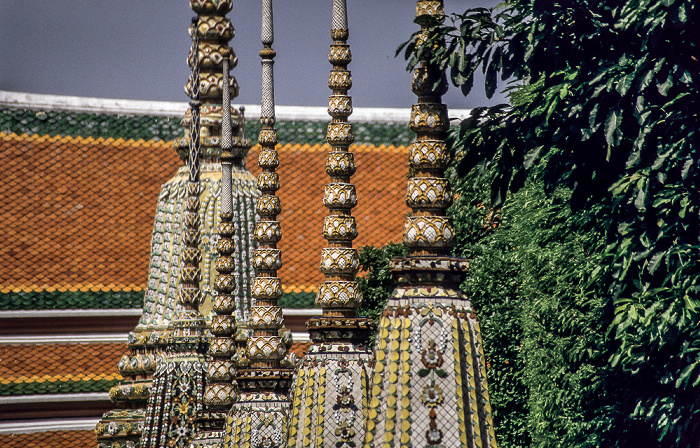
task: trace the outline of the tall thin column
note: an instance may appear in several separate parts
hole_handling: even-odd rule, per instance
[[[320,268],[326,279],[319,286],[315,304],[324,310],[322,317],[308,320],[307,324],[313,344],[298,368],[293,393],[293,405],[287,447],[320,447],[352,448],[363,442],[365,434],[365,418],[368,399],[372,354],[365,343],[373,322],[369,319],[357,317],[356,308],[362,303],[362,296],[355,278],[359,268],[359,257],[352,244],[358,233],[351,211],[357,202],[355,188],[350,179],[355,170],[354,158],[349,148],[354,139],[352,125],[347,121],[352,112],[352,103],[348,91],[351,86],[351,75],[347,67],[352,58],[347,41],[349,34],[345,0],[333,0],[331,36],[333,40],[328,60],[333,64],[328,85],[332,89],[328,110],[331,119],[327,132],[327,141],[331,146],[326,162],[326,171],[331,180],[325,187],[324,203],[330,214],[324,219],[323,234],[329,245],[322,249]]]
[[[262,78],[261,129],[258,140],[261,147],[258,163],[262,170],[258,178],[258,185],[261,195],[257,203],[257,211],[260,217],[255,227],[255,237],[258,247],[254,253],[253,262],[256,273],[251,291],[255,302],[251,310],[249,326],[252,333],[248,340],[246,356],[250,367],[239,369],[238,382],[240,389],[239,397],[227,420],[225,442],[226,447],[280,447],[284,439],[289,409],[288,391],[294,369],[283,366],[288,350],[281,332],[283,325],[282,309],[277,305],[282,293],[282,282],[277,276],[277,270],[282,267],[281,252],[276,246],[281,237],[281,228],[276,216],[281,212],[281,203],[275,192],[280,188],[279,177],[275,170],[280,162],[275,148],[278,141],[275,124],[274,87],[273,68],[275,53],[271,46],[274,40],[272,0],[262,0],[262,26],[261,39],[264,47],[260,53],[262,60]]]
[[[418,64],[414,72],[412,88],[419,101],[412,107],[410,127],[417,137],[410,148],[409,164],[412,174],[408,182],[406,201],[412,212],[406,220],[402,242],[410,249],[407,257],[392,260],[391,266],[397,285],[380,319],[375,353],[376,361],[372,382],[372,394],[368,414],[365,447],[404,446],[441,447],[496,447],[486,379],[485,364],[478,321],[469,300],[458,289],[468,264],[466,260],[448,256],[454,244],[454,229],[445,212],[451,201],[451,192],[443,173],[449,158],[445,138],[449,125],[447,109],[440,99],[448,88],[444,72],[430,63],[427,55]],[[426,40],[429,27],[442,21],[444,13],[442,0],[417,0],[416,17],[423,30],[418,36],[418,44]]]
[[[235,250],[235,245],[232,239],[235,233],[233,218],[232,185],[231,177],[233,157],[233,151],[229,82],[229,58],[223,60],[223,109],[222,113],[221,166],[222,175],[220,217],[218,232],[220,237],[217,246],[219,257],[216,263],[218,274],[215,284],[216,293],[214,297],[210,331],[212,335],[208,350],[208,358],[206,366],[206,384],[204,396],[205,409],[198,415],[197,421],[198,425],[197,434],[191,447],[219,447],[223,439],[223,433],[226,416],[236,398],[235,366],[234,365],[236,322],[232,315],[236,307],[236,299],[232,294],[237,286],[234,274],[235,265],[232,255]]]

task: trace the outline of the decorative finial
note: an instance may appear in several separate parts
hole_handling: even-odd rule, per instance
[[[227,420],[225,445],[229,447],[280,447],[284,438],[289,407],[288,391],[294,370],[284,365],[288,347],[283,332],[283,316],[278,301],[282,294],[282,284],[276,273],[282,266],[281,251],[276,247],[281,238],[281,228],[277,218],[281,210],[281,203],[275,192],[280,188],[279,177],[275,170],[279,163],[276,147],[278,140],[275,128],[274,85],[273,68],[275,53],[271,46],[273,42],[273,13],[271,0],[262,0],[262,24],[261,39],[264,47],[260,53],[262,60],[262,97],[260,122],[262,126],[257,140],[261,147],[258,162],[262,171],[258,177],[258,187],[261,193],[257,203],[258,219],[255,230],[255,240],[259,244],[252,257],[256,274],[253,281],[252,294],[255,302],[252,308],[249,326],[252,333],[248,340],[246,354],[249,366],[239,369],[238,383],[240,388],[240,394]]]
[[[372,359],[372,353],[364,344],[373,324],[370,319],[357,317],[356,308],[362,303],[362,296],[355,276],[359,269],[359,257],[352,244],[358,233],[351,211],[357,202],[355,187],[350,180],[355,171],[354,157],[349,147],[353,142],[353,131],[348,119],[352,112],[352,102],[348,92],[351,86],[351,75],[347,67],[352,58],[347,41],[349,34],[345,0],[333,0],[331,35],[332,39],[329,60],[332,66],[329,82],[332,93],[329,99],[328,113],[332,117],[327,130],[327,140],[331,147],[326,162],[326,172],[331,178],[325,188],[324,203],[330,214],[324,219],[323,234],[328,243],[321,253],[320,269],[326,278],[319,286],[316,303],[323,311],[322,317],[311,319],[306,323],[313,343],[299,366],[294,387],[293,405],[287,446],[297,448],[317,446],[354,447],[363,442],[366,428],[365,419]]]
[[[202,398],[204,390],[204,366],[207,341],[205,333],[206,323],[198,307],[203,299],[199,284],[202,278],[200,266],[202,255],[199,247],[201,235],[200,230],[200,106],[198,90],[194,89],[190,105],[191,117],[188,162],[188,176],[183,221],[182,240],[184,244],[180,256],[178,299],[174,317],[168,329],[171,337],[165,358],[156,368],[141,446],[152,448],[166,445],[179,448],[187,448],[194,437],[196,432],[195,418],[202,406]],[[199,63],[196,56],[192,67],[191,80],[197,81],[199,77]],[[192,33],[193,49],[198,47],[198,36],[196,32]]]
[[[217,248],[219,256],[216,263],[218,274],[214,286],[216,293],[213,301],[210,331],[212,335],[209,346],[206,370],[206,384],[204,396],[205,409],[197,415],[198,431],[193,443],[194,447],[218,447],[222,440],[226,416],[236,398],[236,374],[234,365],[236,322],[232,314],[237,306],[234,294],[236,285],[234,260],[232,256],[235,250],[235,244],[232,238],[235,232],[233,221],[232,180],[233,145],[231,119],[230,92],[228,87],[229,71],[229,59],[222,60],[223,85],[221,152],[221,198],[218,229],[219,237]]]

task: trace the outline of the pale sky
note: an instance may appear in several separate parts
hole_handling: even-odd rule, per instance
[[[145,100],[188,101],[183,89],[189,73],[186,58],[190,44],[187,28],[193,15],[186,0],[0,0],[0,89],[36,93]],[[350,43],[353,59],[349,67],[354,78],[351,91],[354,107],[408,107],[416,100],[410,89],[411,74],[405,71],[405,60],[394,57],[396,48],[420,27],[413,23],[415,8],[414,0],[348,0]],[[327,59],[330,42],[331,0],[276,0],[274,4],[276,61],[275,65],[276,103],[282,105],[325,106],[330,92],[327,83],[330,66]],[[239,65],[233,71],[242,90],[236,103],[251,104],[260,103],[260,0],[234,0],[234,10],[228,15],[237,31],[231,44],[239,59]],[[504,102],[503,96],[487,101],[483,93],[483,81],[477,79],[475,91],[466,99],[453,87],[444,100],[451,108],[467,108]],[[494,6],[495,0],[445,0],[447,13],[463,12],[467,7]]]

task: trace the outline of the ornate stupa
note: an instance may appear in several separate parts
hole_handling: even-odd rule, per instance
[[[376,361],[371,387],[371,398],[368,413],[365,447],[411,446],[432,447],[496,447],[486,379],[485,364],[478,321],[470,302],[459,289],[467,265],[466,261],[448,255],[454,244],[454,229],[444,210],[450,205],[451,195],[444,172],[449,157],[444,137],[449,126],[447,109],[440,99],[447,89],[445,73],[430,63],[427,55],[418,63],[413,76],[412,89],[419,101],[411,108],[410,128],[417,136],[410,148],[409,162],[411,174],[408,184],[406,200],[413,213],[405,221],[403,242],[409,249],[409,256],[392,260],[391,267],[397,285],[380,319],[375,351]],[[444,20],[443,0],[417,0],[416,17],[422,29],[417,38],[419,42],[426,39],[429,26]]]
[[[256,274],[252,286],[252,294],[256,303],[251,310],[249,326],[252,333],[249,337],[244,355],[248,364],[239,363],[238,375],[239,395],[227,419],[224,447],[267,448],[279,447],[283,444],[289,409],[289,398],[288,393],[293,371],[287,358],[288,349],[283,330],[282,309],[277,305],[282,293],[282,284],[276,273],[282,267],[281,252],[276,246],[281,238],[281,228],[277,218],[281,211],[281,205],[276,193],[280,186],[279,177],[275,170],[279,163],[276,147],[278,140],[275,125],[274,88],[273,68],[275,52],[272,48],[274,38],[272,0],[262,0],[262,26],[261,39],[264,47],[260,53],[262,60],[262,76],[261,129],[258,140],[260,145],[259,164],[262,170],[258,178],[258,187],[262,193],[257,203],[257,211],[260,217],[255,227],[255,236],[258,246],[254,253],[253,262]]]
[[[327,130],[327,141],[331,146],[326,162],[326,171],[331,180],[325,187],[324,204],[330,211],[324,221],[323,234],[329,245],[322,250],[320,268],[325,277],[318,290],[316,303],[323,311],[322,317],[308,320],[307,325],[313,344],[297,369],[293,391],[293,403],[287,447],[325,447],[350,448],[362,443],[365,433],[365,420],[373,353],[364,345],[373,324],[370,319],[357,317],[356,310],[363,300],[355,275],[359,269],[359,258],[356,250],[352,248],[352,242],[358,235],[355,221],[350,212],[357,202],[355,187],[349,180],[355,171],[354,157],[348,149],[354,138],[351,124],[347,121],[352,112],[352,103],[348,91],[351,86],[351,75],[347,67],[352,58],[347,40],[349,33],[345,0],[333,0],[331,36],[333,40],[329,56],[332,67],[329,82],[332,93],[329,99],[328,113],[332,118]]]
[[[141,443],[147,404],[152,387],[152,378],[158,364],[163,362],[178,301],[178,290],[180,283],[180,256],[185,247],[184,235],[188,201],[189,167],[183,166],[162,188],[158,198],[155,223],[152,237],[149,273],[142,317],[133,332],[129,334],[129,354],[123,356],[117,368],[125,380],[109,392],[117,408],[104,415],[96,427],[99,447],[131,448]],[[190,6],[197,14],[197,21],[189,29],[194,42],[187,61],[194,72],[185,89],[190,98],[199,95],[199,124],[193,128],[193,110],[188,110],[182,122],[186,135],[175,142],[175,148],[183,161],[188,161],[193,134],[199,136],[199,185],[197,193],[200,205],[198,211],[201,258],[198,262],[201,277],[197,283],[201,296],[197,308],[209,326],[211,318],[216,277],[213,269],[218,259],[217,245],[220,238],[217,227],[221,196],[221,144],[223,75],[222,70],[223,61],[228,60],[231,68],[236,65],[236,57],[228,43],[233,36],[233,27],[226,15],[232,8],[231,0],[210,1],[204,0],[190,0]],[[250,288],[253,272],[251,257],[254,246],[253,233],[255,213],[254,202],[258,195],[254,176],[245,168],[244,159],[251,145],[243,134],[244,123],[242,113],[231,111],[232,137],[231,159],[232,167],[230,176],[233,184],[233,209],[231,222],[237,231],[232,238],[237,250],[231,253],[235,270],[231,272],[238,287],[232,292],[239,326],[243,326],[249,317],[251,303]],[[236,79],[231,77],[228,83],[232,98],[238,94]],[[148,443],[149,434],[143,441]]]

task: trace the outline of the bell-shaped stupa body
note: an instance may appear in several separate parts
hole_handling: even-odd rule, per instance
[[[180,257],[185,246],[183,240],[185,208],[187,202],[188,166],[182,166],[174,176],[162,186],[157,202],[155,222],[152,236],[150,261],[143,313],[137,326],[129,335],[129,354],[123,356],[117,367],[124,380],[110,391],[110,397],[117,408],[105,414],[96,428],[99,447],[126,446],[145,446],[146,438],[142,439],[149,396],[154,392],[152,379],[158,364],[162,364],[171,335],[169,330],[177,308],[180,279]],[[199,223],[201,260],[199,264],[201,275],[199,283],[201,299],[197,307],[208,323],[211,319],[216,272],[214,268],[218,258],[217,246],[221,196],[220,140],[222,121],[222,60],[228,58],[232,68],[236,63],[236,56],[227,44],[233,36],[233,28],[226,15],[232,8],[232,0],[210,1],[190,0],[190,6],[198,15],[197,26],[190,27],[190,33],[196,33],[197,44],[188,57],[190,67],[197,61],[200,78],[198,85],[200,102],[199,132],[200,136],[199,181]],[[251,257],[254,249],[255,201],[259,195],[255,178],[245,167],[245,158],[251,145],[244,137],[244,120],[241,112],[232,109],[233,145],[232,181],[233,203],[232,224],[235,229],[233,240],[237,250],[230,255],[234,258],[236,287],[233,294],[239,326],[249,318],[252,301],[250,290],[253,273]],[[183,160],[188,160],[191,135],[192,110],[188,110],[182,121],[186,136],[175,141],[175,148]],[[238,90],[236,80],[232,77],[229,84],[232,96],[236,97]],[[192,96],[192,78],[185,87],[188,95]]]
[[[412,175],[408,182],[406,200],[412,211],[405,224],[403,242],[410,249],[407,257],[392,260],[391,267],[397,285],[380,319],[375,349],[376,360],[371,386],[365,447],[413,446],[428,447],[496,447],[486,378],[485,364],[478,321],[470,302],[458,289],[468,265],[465,260],[449,256],[454,240],[453,226],[445,211],[452,199],[444,172],[448,159],[448,150],[444,139],[449,126],[447,109],[440,99],[448,87],[444,72],[429,63],[429,54],[415,68],[412,89],[419,99],[412,109],[410,127],[418,136],[410,148],[409,162]],[[418,36],[419,44],[427,38],[428,26],[442,22],[444,15],[442,0],[418,0],[416,14],[423,31]]]
[[[356,308],[362,303],[362,295],[354,276],[359,271],[359,257],[351,242],[358,234],[355,219],[350,212],[357,202],[355,187],[349,180],[355,171],[354,157],[348,146],[353,142],[352,126],[347,119],[352,112],[351,97],[347,94],[351,84],[351,75],[347,67],[351,58],[347,41],[349,32],[347,23],[346,0],[333,0],[332,29],[332,42],[329,59],[333,66],[328,83],[333,92],[329,99],[329,113],[332,118],[328,126],[327,140],[331,147],[326,162],[326,171],[331,178],[325,189],[324,204],[330,211],[324,222],[323,235],[330,246],[322,249],[320,268],[325,277],[318,290],[316,304],[323,309],[322,317],[310,319],[307,324],[313,344],[298,367],[293,388],[292,407],[287,446],[296,448],[317,447],[356,447],[364,440],[366,412],[373,355],[365,343],[372,327],[372,320],[356,316]]]

